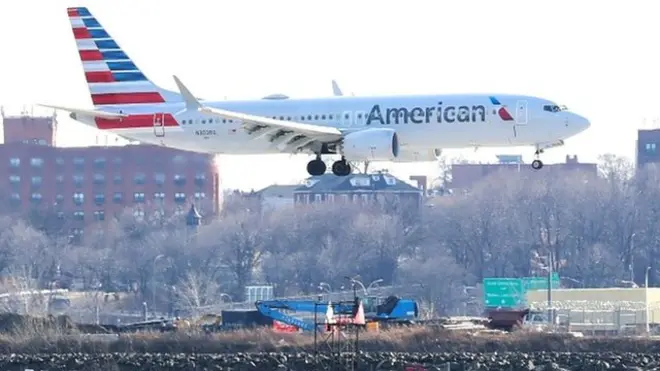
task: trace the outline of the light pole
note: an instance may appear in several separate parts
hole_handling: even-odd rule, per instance
[[[629,268],[630,272],[630,280],[634,282],[634,254],[635,240],[636,234],[632,232],[630,239],[630,264]]]
[[[328,283],[324,282],[320,282],[318,287],[322,290],[325,288],[325,290],[329,293],[333,292],[331,287]]]
[[[649,271],[652,267],[647,267],[645,273],[645,320],[646,334],[648,335],[650,334],[649,313],[648,291],[648,283]]]
[[[163,254],[158,254],[154,259],[153,263],[152,280],[152,302],[151,307],[152,305],[152,311],[156,310],[155,309],[156,295],[156,263],[161,259],[165,257],[165,255]]]
[[[376,285],[384,281],[383,279],[378,279],[373,281],[368,285],[366,290],[368,291],[369,290],[374,286],[372,285]]]
[[[362,282],[354,278],[347,276],[345,276],[345,278],[351,281],[354,287],[355,288],[355,284],[359,284],[362,288],[365,295],[366,297],[368,294],[367,290],[366,288]],[[357,296],[355,292],[355,289],[354,290],[354,295]]]

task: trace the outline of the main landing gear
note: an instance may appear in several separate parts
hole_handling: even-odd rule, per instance
[[[534,170],[539,170],[543,167],[543,163],[539,158],[541,153],[543,153],[543,149],[537,149],[535,153],[535,159],[532,161],[531,166]]]
[[[307,172],[312,176],[319,176],[325,174],[327,168],[326,164],[322,161],[321,157],[317,155],[316,159],[310,161],[307,165]],[[352,169],[349,163],[342,157],[342,159],[333,163],[332,167],[332,171],[334,175],[339,176],[346,176],[352,173]]]

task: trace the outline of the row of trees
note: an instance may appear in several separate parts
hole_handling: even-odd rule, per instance
[[[441,311],[460,304],[465,286],[473,286],[486,277],[539,275],[551,254],[554,269],[577,285],[601,287],[615,285],[622,280],[642,280],[647,266],[651,266],[650,283],[657,283],[660,233],[656,227],[660,217],[660,171],[649,168],[632,177],[630,163],[612,156],[603,157],[600,174],[538,172],[496,174],[466,194],[436,198],[413,219],[400,217],[401,213],[385,213],[376,205],[332,205],[276,210],[260,210],[258,199],[229,198],[221,215],[192,231],[179,221],[166,224],[136,223],[129,211],[126,218],[110,221],[95,233],[88,233],[83,244],[70,244],[67,239],[48,235],[25,220],[7,217],[0,219],[0,271],[11,272],[28,267],[31,275],[45,283],[59,272],[70,272],[90,287],[99,284],[107,290],[132,289],[141,300],[163,304],[174,295],[191,307],[218,303],[225,292],[236,301],[242,300],[245,285],[256,282],[274,284],[277,295],[317,294],[320,281],[337,288],[345,284],[344,277],[359,274],[363,282],[382,279],[383,283],[420,287],[424,299],[433,301]]]

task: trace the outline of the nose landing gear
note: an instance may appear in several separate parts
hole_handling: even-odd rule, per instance
[[[541,153],[543,153],[543,149],[541,149],[537,148],[535,152],[535,159],[532,161],[531,166],[534,170],[539,170],[543,167],[543,163],[539,158]]]

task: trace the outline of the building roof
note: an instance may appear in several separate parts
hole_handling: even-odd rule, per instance
[[[257,192],[260,197],[272,197],[289,198],[293,197],[294,190],[301,185],[279,185],[275,184],[262,189]]]
[[[314,176],[306,179],[303,183],[295,189],[294,193],[329,193],[336,192],[340,193],[349,192],[363,192],[367,191],[376,192],[393,192],[400,193],[404,192],[408,193],[412,192],[421,194],[421,190],[389,174],[383,173],[376,173],[374,174],[353,174],[342,177],[336,176],[333,174],[326,174],[319,176]]]

